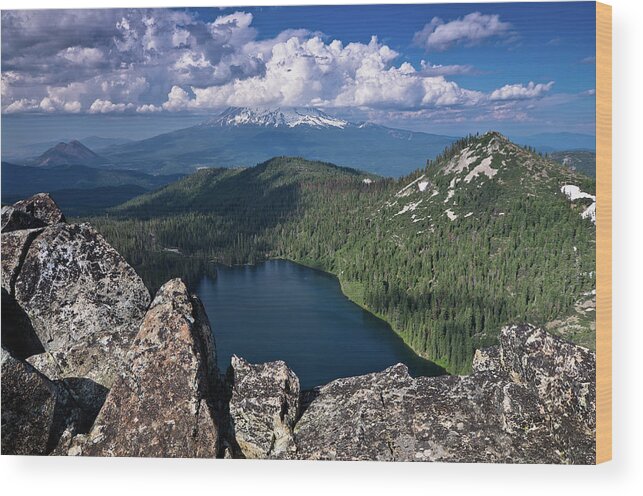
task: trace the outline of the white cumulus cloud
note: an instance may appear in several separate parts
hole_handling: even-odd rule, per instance
[[[497,101],[538,98],[551,89],[553,82],[506,85],[490,93],[464,87],[452,80],[451,76],[476,73],[471,65],[440,65],[421,60],[419,67],[407,61],[395,50],[374,35],[368,43],[347,42],[303,29],[287,29],[270,38],[259,38],[251,13],[239,11],[205,22],[194,12],[165,9],[101,10],[2,11],[2,111],[8,113],[36,111],[105,113],[130,111],[140,113],[188,111],[216,111],[227,106],[311,106],[379,112],[414,112],[436,109],[474,109]],[[415,42],[430,50],[443,50],[458,43],[473,44],[491,38],[511,35],[511,26],[497,16],[474,13],[448,22],[435,18],[415,35]]]
[[[89,109],[89,113],[95,113],[93,114],[102,113],[123,112],[132,108],[135,106],[131,103],[126,104],[124,103],[114,103],[108,100],[96,99],[92,104]]]
[[[304,40],[295,36],[274,44],[270,53],[265,56],[265,73],[253,77],[233,80],[226,84],[203,87],[191,86],[192,98],[185,89],[178,86],[173,87],[163,107],[167,110],[204,109],[228,106],[306,106],[347,107],[358,106],[378,108],[394,107],[407,108],[430,106],[469,104],[477,103],[482,97],[481,93],[461,88],[455,82],[449,81],[443,76],[428,76],[421,71],[417,71],[410,63],[394,64],[399,54],[373,36],[369,44],[351,43],[344,45],[339,39],[326,43],[318,35]]]
[[[86,65],[94,65],[104,61],[105,55],[100,49],[75,46],[73,47],[69,47],[59,52],[58,56],[75,64]]]
[[[490,100],[518,100],[541,97],[553,87],[554,83],[553,81],[546,83],[535,83],[530,81],[527,85],[519,84],[507,84],[500,88],[493,91],[490,96]]]
[[[429,51],[443,51],[454,45],[462,43],[467,44],[476,44],[491,38],[510,35],[511,23],[501,21],[499,15],[488,15],[478,12],[474,12],[452,21],[447,22],[435,16],[421,31],[415,33],[413,42]]]

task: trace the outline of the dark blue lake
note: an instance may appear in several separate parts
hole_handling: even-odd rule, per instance
[[[444,372],[437,365],[418,356],[395,334],[387,323],[360,308],[345,297],[336,277],[285,260],[273,260],[255,266],[219,267],[216,281],[205,276],[198,285],[197,292],[207,311],[216,339],[219,367],[225,372],[233,353],[255,363],[284,359],[296,373],[304,390],[338,378],[379,371],[399,362],[408,365],[411,375],[437,375]]]

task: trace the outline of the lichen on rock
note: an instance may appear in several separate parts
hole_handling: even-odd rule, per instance
[[[479,462],[537,463],[594,463],[595,420],[591,412],[595,404],[595,389],[592,381],[595,357],[589,350],[567,343],[532,326],[510,326],[502,330],[500,346],[477,353],[472,375],[411,378],[405,366],[399,364],[380,373],[337,380],[315,390],[295,428],[295,439],[298,457],[306,459]]]
[[[283,361],[279,361],[253,365],[241,358],[233,355],[227,375],[227,381],[231,390],[229,405],[230,440],[228,444],[234,456],[246,458],[286,458],[294,455],[295,451],[293,428],[298,417],[300,389],[299,380]]]
[[[111,389],[90,433],[73,447],[72,453],[95,456],[196,457],[215,457],[218,450],[218,427],[215,417],[214,395],[217,389],[217,373],[215,345],[207,317],[198,298],[190,294],[181,280],[175,279],[161,287],[147,312],[127,357],[128,361]]]
[[[80,377],[88,378],[107,387],[111,386],[137,331],[138,326],[149,303],[149,293],[140,278],[118,253],[88,224],[73,225],[57,224],[43,229],[31,243],[23,260],[16,278],[14,294],[17,302],[28,316],[48,356],[31,357],[30,362],[51,378]]]

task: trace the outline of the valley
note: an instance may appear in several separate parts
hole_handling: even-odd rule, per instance
[[[182,275],[197,283],[201,269],[215,265],[253,264],[270,258],[284,258],[337,275],[346,296],[386,321],[414,351],[446,368],[451,373],[468,373],[474,349],[496,343],[498,329],[507,322],[528,321],[542,325],[575,315],[580,300],[595,287],[595,231],[592,219],[584,215],[595,192],[595,181],[514,144],[496,132],[459,140],[421,170],[395,180],[325,163],[281,156],[250,168],[228,169],[204,169],[156,191],[136,198],[89,220],[136,269],[153,291],[167,278]],[[592,330],[585,318],[571,336],[591,343]],[[587,196],[572,200],[564,192],[571,184]]]

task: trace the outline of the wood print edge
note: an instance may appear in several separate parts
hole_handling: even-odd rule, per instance
[[[612,208],[612,6],[596,2],[596,142],[597,214],[596,222],[597,240],[597,301],[596,326],[596,464],[611,460],[612,456],[612,351],[611,347],[612,327],[612,227],[611,222]]]

